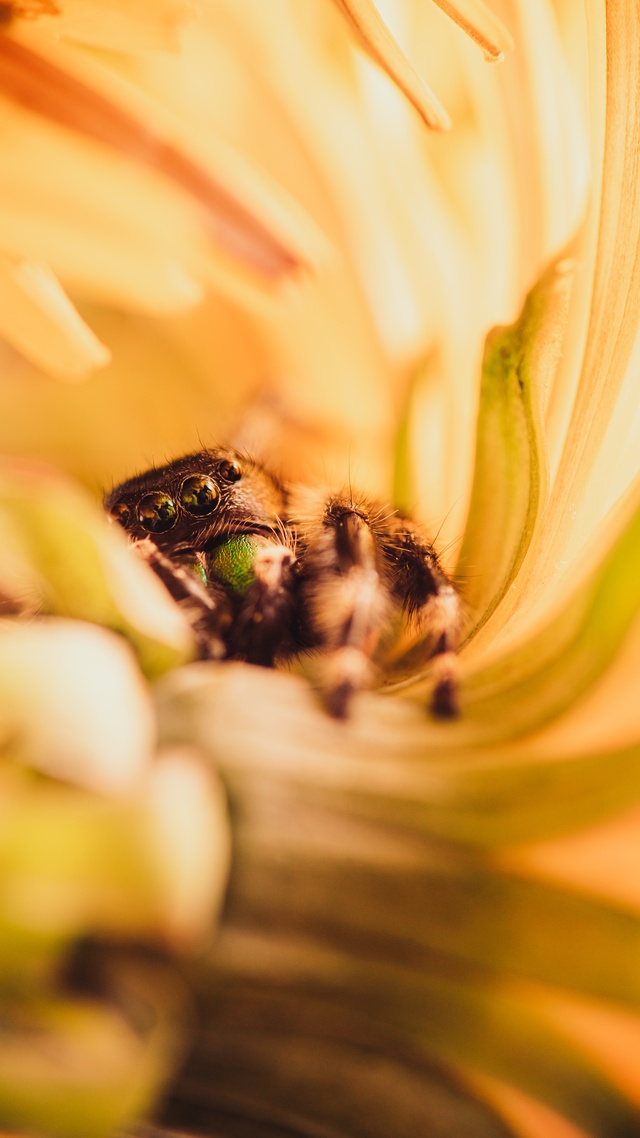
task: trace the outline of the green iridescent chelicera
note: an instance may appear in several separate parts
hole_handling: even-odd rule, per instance
[[[237,534],[230,537],[220,543],[207,557],[207,567],[210,578],[218,581],[238,595],[245,596],[254,580],[254,560],[257,553],[265,544],[264,538],[254,534]]]

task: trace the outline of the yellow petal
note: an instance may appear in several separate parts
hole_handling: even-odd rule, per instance
[[[44,40],[22,32],[20,37],[5,35],[0,39],[0,92],[15,104],[39,115],[45,123],[59,124],[63,129],[112,151],[155,174],[147,183],[159,182],[158,190],[173,189],[174,211],[187,212],[185,219],[194,231],[190,240],[198,247],[210,233],[222,247],[268,278],[277,278],[304,263],[305,255],[295,245],[294,225],[284,234],[288,219],[282,207],[269,208],[269,192],[262,186],[259,192],[268,216],[261,217],[252,202],[246,203],[241,193],[230,187],[224,173],[209,168],[172,139],[170,130],[158,126],[158,109],[154,110],[124,82],[92,61],[90,69],[73,50],[57,46],[54,53]],[[123,202],[111,193],[111,211]],[[134,108],[142,101],[146,114],[142,116]],[[128,172],[134,183],[140,172],[135,168]],[[70,183],[69,171],[65,169],[65,185]],[[84,194],[91,192],[85,177]],[[148,214],[151,202],[146,200],[144,209]],[[273,224],[276,211],[280,230]],[[255,172],[251,182],[260,181]],[[38,125],[31,120],[31,130]]]
[[[43,11],[38,20],[42,26],[48,26],[58,35],[84,43],[114,50],[133,52],[148,50],[161,50],[176,51],[179,46],[181,29],[193,14],[193,6],[189,0],[56,0],[56,12]]]
[[[513,38],[503,24],[481,0],[434,0],[440,9],[461,28],[481,48],[488,62],[500,62],[506,52],[513,48]]]
[[[122,638],[88,624],[51,618],[24,623],[0,621],[0,731],[15,755],[46,774],[109,794],[126,794],[138,785],[151,755],[154,730],[150,699],[132,653]]]
[[[221,904],[230,862],[230,838],[225,795],[213,772],[191,747],[175,746],[164,750],[153,768],[146,793],[149,816],[148,835],[157,872],[162,878],[163,909],[167,935],[176,943],[189,943],[206,935]]]
[[[0,257],[0,333],[21,353],[42,369],[59,378],[73,380],[84,379],[92,370],[108,365],[111,354],[82,319],[48,266],[25,260],[14,262],[5,257]]]
[[[603,481],[603,468],[594,469],[615,421],[613,415],[636,349],[640,300],[640,199],[637,192],[637,156],[640,149],[640,93],[636,80],[640,47],[640,23],[635,5],[608,5],[606,9],[606,60],[604,56],[605,28],[600,39],[601,55],[595,55],[593,71],[594,99],[600,95],[606,66],[606,107],[602,156],[598,153],[601,106],[594,106],[594,164],[603,164],[601,201],[596,187],[578,255],[582,268],[572,308],[563,361],[557,377],[557,400],[552,392],[550,410],[556,436],[561,425],[567,432],[555,469],[548,507],[543,511],[529,554],[505,604],[498,611],[503,624],[517,611],[518,617],[510,622],[511,633],[517,634],[523,622],[534,618],[550,606],[557,605],[567,585],[567,577],[581,565],[584,549],[594,538],[611,503],[608,495],[611,473]],[[609,435],[609,456],[618,456],[621,441]],[[561,414],[557,401],[571,409],[569,421]]]
[[[372,0],[334,0],[349,21],[366,50],[373,60],[381,65],[410,101],[431,129],[442,131],[449,130],[451,123],[448,115],[426,83],[418,75],[385,24]]]

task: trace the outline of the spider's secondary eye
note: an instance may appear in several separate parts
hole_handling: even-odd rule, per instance
[[[237,482],[242,476],[242,470],[240,466],[236,461],[229,460],[225,460],[220,463],[219,470],[220,475],[228,482]]]
[[[138,506],[138,519],[143,528],[152,533],[162,533],[168,531],[177,523],[177,509],[174,500],[164,492],[156,491],[144,496]]]
[[[181,504],[188,513],[195,516],[205,516],[213,512],[219,503],[220,493],[218,486],[210,476],[204,475],[194,475],[185,479],[182,485],[180,496]]]
[[[131,510],[125,501],[122,500],[118,502],[110,509],[109,514],[110,519],[117,522],[122,526],[126,528],[130,520],[131,514]]]

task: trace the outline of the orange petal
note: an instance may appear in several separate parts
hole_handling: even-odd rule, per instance
[[[349,21],[368,54],[385,70],[410,101],[431,129],[445,131],[452,126],[449,117],[431,90],[415,71],[389,30],[371,0],[334,0],[338,7]]]
[[[506,52],[512,49],[514,45],[513,39],[502,23],[481,0],[434,0],[438,7],[470,37],[481,49],[488,62],[500,62]]]
[[[230,252],[268,277],[276,277],[300,267],[301,259],[298,253],[281,239],[211,172],[191,158],[186,151],[78,76],[13,36],[3,35],[0,39],[0,91],[14,102],[68,129],[113,149],[155,170],[175,184],[204,209],[217,241]]]

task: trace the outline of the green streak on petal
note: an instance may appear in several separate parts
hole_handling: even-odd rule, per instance
[[[494,329],[487,338],[483,365],[473,486],[466,531],[455,575],[464,581],[464,599],[473,619],[472,632],[477,632],[498,605],[515,576],[530,543],[540,504],[546,491],[546,471],[541,434],[541,405],[553,370],[559,358],[559,346],[567,315],[568,278],[565,259],[552,266],[528,295],[520,319],[510,327]]]
[[[424,363],[411,375],[403,404],[394,447],[393,488],[392,500],[396,509],[403,513],[410,513],[415,500],[415,489],[411,458],[411,427],[416,393],[424,377],[425,367]]]
[[[437,967],[422,973],[385,967],[367,968],[366,964],[358,967],[359,977],[352,972],[350,983],[363,1007],[383,1006],[382,1016],[416,1045],[451,1063],[465,1065],[515,1086],[554,1108],[598,1138],[629,1137],[637,1131],[638,1111],[581,1050],[558,1032],[538,1013],[534,999],[502,989],[500,984],[483,983],[471,973],[444,970],[438,976]]]
[[[467,678],[464,685],[465,717],[479,728],[478,739],[512,737],[542,725],[569,706],[602,675],[616,654],[640,606],[640,507],[632,516],[598,570],[577,588],[559,613],[541,631],[511,652]]]

